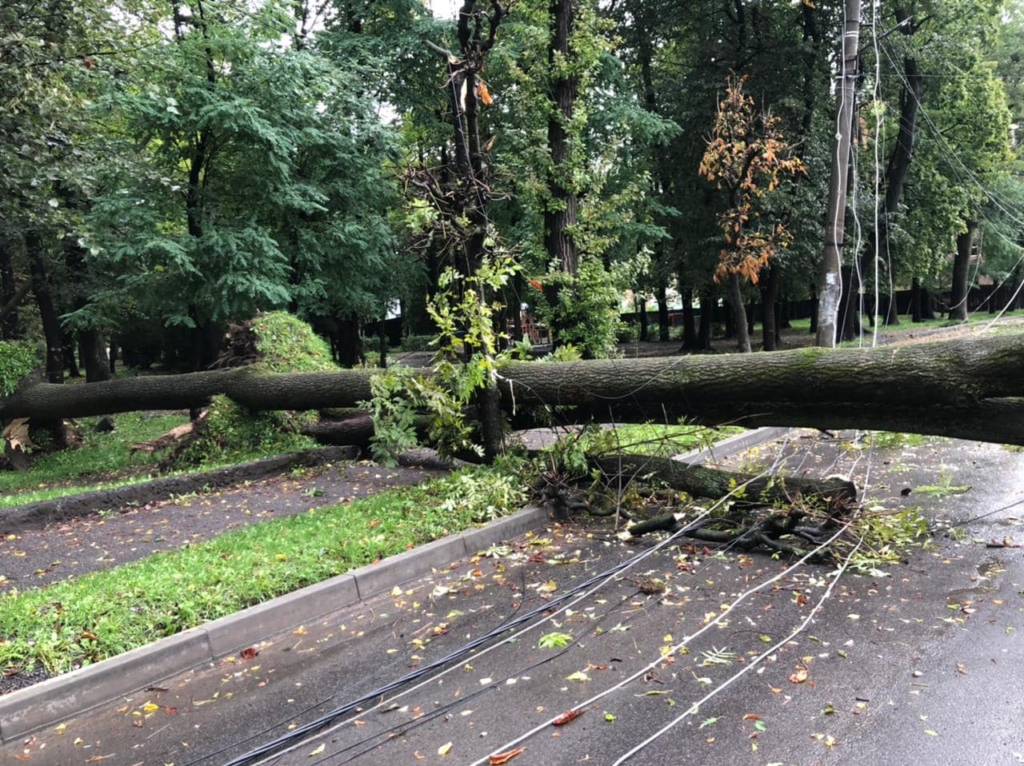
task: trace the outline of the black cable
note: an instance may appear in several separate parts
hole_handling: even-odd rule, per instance
[[[453,708],[461,706],[481,695],[502,686],[513,675],[508,675],[465,696],[444,705],[414,720],[368,736],[320,759],[311,763],[310,766],[317,766],[341,755],[354,748],[382,737],[390,738],[391,733],[401,729],[403,734],[424,724],[446,713]],[[555,660],[580,645],[582,637],[576,639],[562,649],[516,671],[515,676],[524,674]],[[590,624],[584,633],[589,633],[612,615],[619,611],[626,602],[622,601],[615,604],[599,618]],[[383,743],[378,743],[362,750],[336,763],[348,763]],[[647,609],[637,610],[622,621],[627,623]]]
[[[246,766],[294,743],[309,733],[325,727],[347,714],[431,672],[462,658],[476,649],[504,633],[529,621],[595,584],[633,566],[636,562],[671,543],[684,532],[684,528],[651,548],[644,550],[575,586],[565,593],[527,612],[515,619],[471,641],[441,658],[422,666],[387,684],[339,707],[299,727],[229,761],[224,766]],[[213,758],[238,744],[234,743],[193,762],[197,763]]]

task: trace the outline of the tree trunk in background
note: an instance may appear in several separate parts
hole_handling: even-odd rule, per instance
[[[751,353],[751,346],[748,331],[747,317],[743,301],[741,280],[738,274],[729,274],[729,292],[734,328],[736,334],[737,348],[741,353]]]
[[[862,258],[861,273],[866,277],[873,272],[872,268],[877,258],[887,257],[890,232],[896,221],[902,196],[911,166],[916,135],[916,120],[924,89],[924,76],[920,73],[915,57],[904,56],[904,88],[901,98],[898,134],[884,174],[885,194],[883,204],[882,217],[878,224],[877,235],[868,238],[869,245]],[[899,22],[909,21],[899,29],[905,35],[913,35],[917,27],[913,18],[898,9],[895,16]],[[893,318],[899,323],[894,313],[886,312],[886,324]]]
[[[109,379],[111,375],[105,347],[99,330],[93,326],[77,331],[78,348],[80,361],[86,372],[86,382],[91,383]],[[62,246],[65,264],[71,284],[72,307],[76,311],[82,309],[87,303],[88,278],[84,247],[79,244],[76,235],[69,234],[64,237]],[[78,377],[77,370],[73,365],[73,355],[70,356],[72,377]]]
[[[63,364],[70,378],[81,378],[81,373],[79,369],[76,357],[76,345],[74,336],[69,330],[62,330],[62,344]]]
[[[966,223],[966,230],[958,235],[956,242],[956,253],[953,266],[952,284],[949,316],[950,320],[956,320],[966,322],[968,318],[968,312],[967,308],[969,267],[973,246],[974,236],[978,226],[978,220],[968,219]]]
[[[86,383],[93,383],[108,380],[112,377],[111,361],[107,358],[106,347],[102,334],[97,330],[87,330],[79,333],[79,354],[86,373]]]
[[[578,200],[571,181],[572,163],[570,140],[567,127],[571,123],[579,87],[579,77],[571,72],[560,76],[554,74],[556,67],[563,69],[571,66],[576,57],[571,45],[571,38],[574,30],[577,0],[550,0],[550,41],[548,51],[548,62],[551,73],[550,92],[551,107],[547,135],[551,166],[548,182],[549,201],[544,210],[545,247],[550,259],[558,263],[563,271],[574,276],[578,272],[579,256],[572,230],[577,224]]]
[[[17,286],[12,256],[6,242],[0,239],[0,304],[3,308],[3,312],[0,316],[0,340],[14,340],[18,338],[19,319],[18,308],[21,301],[25,296],[27,288],[24,284],[21,289]]]
[[[852,136],[854,121],[855,93],[858,64],[859,25],[861,0],[846,0],[844,33],[842,47],[842,64],[838,76],[837,91],[839,98],[837,121],[837,134],[832,154],[830,184],[825,225],[825,244],[822,262],[822,270],[817,292],[818,299],[815,329],[817,346],[832,348],[843,329],[839,319],[842,313],[842,289],[841,276],[843,260],[842,250],[845,237],[845,218]]]
[[[898,303],[895,290],[883,296],[885,309],[884,318],[884,324],[888,326],[899,325],[898,307]]]
[[[842,295],[840,306],[839,320],[836,326],[842,334],[837,340],[850,341],[861,335],[859,281],[855,268],[845,265],[841,270],[842,280]]]
[[[708,288],[700,293],[700,318],[699,331],[696,345],[694,350],[709,350],[711,346],[711,336],[713,317],[713,313],[715,309],[716,300],[713,294]]]
[[[910,311],[913,323],[918,323],[922,321],[922,290],[920,280],[915,276],[912,281],[911,290],[911,302]]]
[[[768,351],[776,351],[779,347],[779,331],[777,321],[777,301],[782,269],[778,264],[772,263],[768,270],[767,278],[763,280],[761,285],[762,309],[762,328],[763,350]]]
[[[699,346],[696,328],[692,289],[688,287],[680,289],[682,300],[683,326],[683,351],[695,351]]]
[[[657,291],[659,338],[659,342],[668,342],[670,339],[670,325],[667,292],[667,287],[664,282],[664,275]],[[686,298],[684,294],[684,309],[686,305]]]
[[[55,384],[64,383],[64,364],[63,335],[59,319],[59,313],[54,302],[53,292],[44,260],[41,235],[38,230],[28,230],[25,235],[25,243],[34,293],[41,320],[46,346],[46,377],[49,382]]]
[[[648,316],[646,306],[646,297],[637,296],[636,302],[640,327],[639,340],[646,343],[649,339]]]
[[[360,332],[360,325],[359,318],[355,315],[350,315],[338,321],[338,362],[342,367],[351,368],[361,365],[365,360],[364,350]]]

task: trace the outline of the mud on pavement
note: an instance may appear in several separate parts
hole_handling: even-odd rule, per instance
[[[572,522],[477,553],[431,575],[158,685],[7,746],[0,754],[40,763],[175,764],[273,763],[290,764],[522,763],[755,764],[1008,764],[1024,762],[1024,731],[1021,726],[1024,567],[1020,555],[1024,455],[991,445],[938,440],[868,449],[847,439],[797,438],[728,460],[735,467],[752,468],[783,459],[789,472],[853,474],[870,507],[917,508],[947,530],[899,564],[862,573],[710,548],[681,540],[655,550],[656,537],[624,544],[608,522]],[[300,738],[281,740],[265,762],[259,752],[316,720],[318,725]],[[446,657],[449,661],[412,682],[402,678]]]

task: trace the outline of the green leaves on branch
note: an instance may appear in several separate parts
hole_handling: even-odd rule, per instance
[[[431,376],[417,376],[408,368],[396,366],[374,376],[371,382],[372,399],[362,405],[369,409],[374,420],[375,434],[370,445],[374,459],[392,464],[399,453],[419,445],[421,434],[445,456],[471,452],[483,456],[483,449],[475,440],[475,430],[466,417],[466,408],[472,403],[475,392],[493,384],[497,371],[497,335],[494,329],[495,314],[501,305],[487,300],[487,296],[503,288],[518,268],[510,257],[487,257],[474,275],[467,277],[450,268],[444,271],[438,281],[439,290],[428,304],[428,312],[439,331],[433,344],[437,349]]]

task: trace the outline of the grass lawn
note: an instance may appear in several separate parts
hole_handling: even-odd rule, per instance
[[[20,592],[12,590],[0,597],[0,673],[28,671],[39,665],[56,674],[90,664],[289,592],[519,509],[527,498],[515,473],[508,469],[472,467],[420,486],[388,491],[343,504],[312,510],[302,515],[264,522],[177,550],[161,553],[108,571],[92,573],[73,580]]]
[[[167,452],[151,453],[130,451],[133,444],[155,439],[175,427],[188,423],[188,416],[177,414],[147,414],[134,412],[114,415],[116,428],[113,432],[99,433],[95,431],[96,418],[82,418],[77,422],[82,441],[71,449],[39,455],[25,471],[0,471],[0,509],[89,491],[114,488],[147,481],[158,476],[156,466]],[[224,459],[159,473],[161,477],[201,472],[271,456],[277,452],[255,450],[233,453]]]

